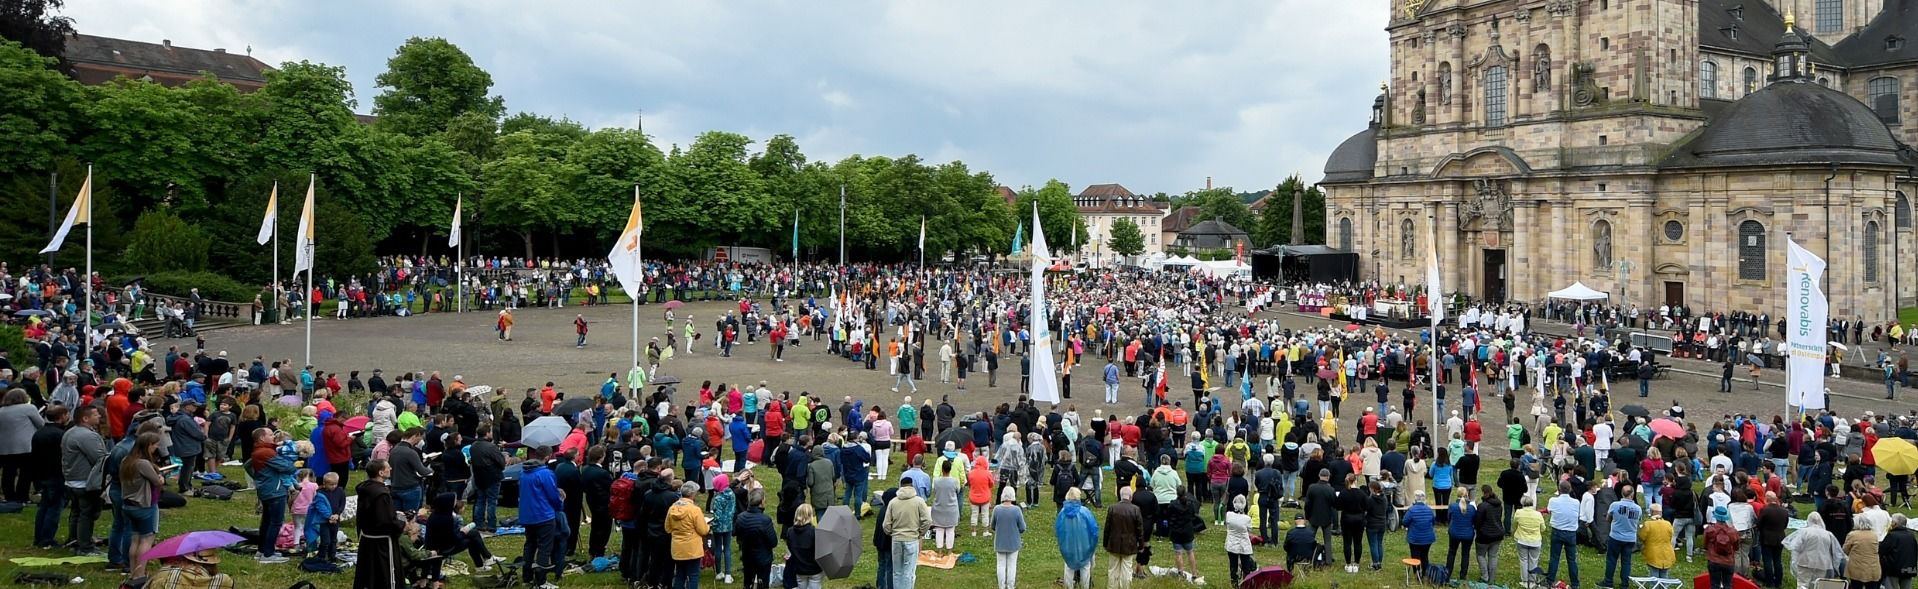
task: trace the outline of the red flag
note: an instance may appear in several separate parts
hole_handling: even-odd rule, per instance
[[[1160,348],[1158,355],[1158,360],[1157,365],[1154,391],[1159,401],[1163,401],[1167,390],[1163,348]]]

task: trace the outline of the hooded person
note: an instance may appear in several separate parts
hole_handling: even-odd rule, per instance
[[[328,455],[325,440],[325,424],[332,420],[333,413],[329,411],[321,411],[316,414],[316,427],[312,428],[307,437],[313,449],[313,453],[306,461],[307,467],[313,471],[313,477],[317,480],[332,471],[330,466],[336,462]]]
[[[1827,529],[1822,515],[1814,511],[1808,514],[1805,525],[1784,538],[1783,546],[1791,555],[1791,565],[1800,589],[1809,588],[1813,580],[1832,577],[1843,557],[1843,553],[1838,539]]]
[[[1064,589],[1090,589],[1092,585],[1092,567],[1096,550],[1100,545],[1100,529],[1096,517],[1082,504],[1083,494],[1077,487],[1067,490],[1066,499],[1055,520],[1055,535],[1065,569],[1064,580]]]

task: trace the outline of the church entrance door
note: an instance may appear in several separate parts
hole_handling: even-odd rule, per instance
[[[1506,295],[1506,251],[1501,249],[1484,249],[1482,254],[1483,258],[1483,285],[1482,294],[1485,301],[1497,303],[1505,302]]]
[[[1665,304],[1675,306],[1683,306],[1685,301],[1684,292],[1684,283],[1677,281],[1666,281],[1664,284],[1664,294]]]

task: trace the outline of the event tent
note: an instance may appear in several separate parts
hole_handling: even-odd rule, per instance
[[[1597,291],[1579,282],[1575,282],[1574,284],[1564,289],[1548,293],[1548,298],[1583,301],[1602,300],[1608,299],[1609,295],[1604,292]]]

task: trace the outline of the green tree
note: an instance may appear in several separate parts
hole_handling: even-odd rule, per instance
[[[522,240],[524,257],[534,257],[534,232],[556,226],[566,215],[563,176],[553,161],[526,154],[509,156],[487,163],[483,175],[487,184],[484,195],[478,204],[480,214],[490,226],[506,229],[517,234]]]
[[[302,171],[318,169],[324,165],[341,165],[347,156],[340,139],[359,126],[353,116],[352,86],[346,79],[343,68],[303,61],[285,63],[267,73],[268,83],[259,91],[264,101],[265,126],[256,146],[266,168]]]
[[[64,43],[74,32],[71,18],[53,15],[64,6],[64,0],[0,0],[0,39],[17,42],[43,56],[59,59],[64,57]]]
[[[1246,229],[1253,226],[1253,216],[1243,201],[1231,187],[1219,187],[1210,189],[1188,192],[1186,198],[1188,203],[1200,207],[1199,220],[1219,219],[1240,229]]]
[[[609,238],[617,236],[631,208],[636,186],[642,196],[658,194],[665,171],[665,155],[639,131],[619,128],[608,128],[592,132],[570,145],[564,161],[579,172],[571,189],[575,203],[571,208],[571,223],[578,232],[594,238]]]
[[[709,131],[698,136],[687,150],[668,159],[672,180],[678,185],[672,193],[679,197],[665,211],[663,223],[676,227],[683,244],[697,248],[714,245],[740,243],[764,243],[764,239],[755,241],[752,234],[767,232],[769,228],[782,226],[791,209],[779,210],[767,195],[763,181],[748,164],[748,149],[753,140],[736,133]]]
[[[1049,248],[1059,251],[1067,251],[1074,240],[1073,232],[1077,232],[1077,241],[1082,244],[1088,242],[1086,230],[1079,216],[1072,192],[1066,183],[1052,179],[1039,189],[1025,188],[1019,192],[1012,215],[1016,222],[1024,224],[1027,232],[1026,239],[1031,240],[1031,220],[1034,201],[1038,203],[1040,221],[1043,225]]]
[[[1302,183],[1297,176],[1292,176],[1280,183],[1266,198],[1264,207],[1259,212],[1255,227],[1249,228],[1254,243],[1262,247],[1285,244],[1289,243],[1291,235],[1291,217],[1292,201],[1296,193],[1303,189]]]
[[[376,85],[387,90],[374,98],[374,113],[380,117],[378,124],[381,128],[405,135],[420,137],[445,132],[455,119],[469,113],[475,113],[489,121],[498,119],[504,112],[503,98],[488,95],[493,83],[491,75],[475,64],[469,55],[446,39],[413,37],[402,44],[388,62],[388,70],[375,78]]]
[[[1112,222],[1109,244],[1113,252],[1122,256],[1130,257],[1141,255],[1145,250],[1144,236],[1139,226],[1129,218],[1122,217]]]
[[[0,105],[7,105],[0,109],[0,175],[21,172],[42,173],[52,168],[56,157],[66,154],[78,120],[82,118],[78,110],[83,104],[85,94],[77,83],[53,69],[58,62],[12,42],[0,41]],[[14,38],[10,31],[6,38]]]
[[[141,214],[128,238],[124,261],[131,267],[153,272],[182,271],[198,272],[206,268],[211,240],[197,227],[164,210],[155,210]]]

